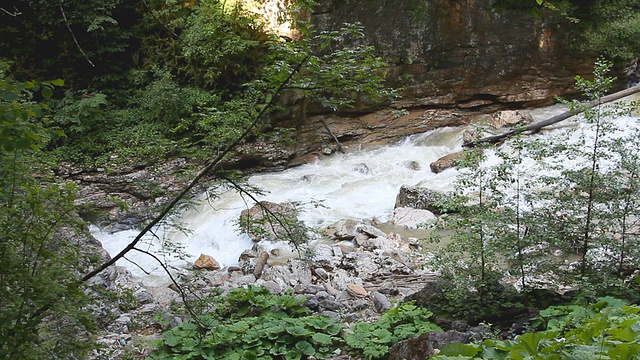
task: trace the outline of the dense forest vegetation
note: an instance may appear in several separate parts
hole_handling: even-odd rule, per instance
[[[384,88],[384,62],[373,49],[360,41],[364,31],[356,24],[347,24],[333,32],[315,33],[308,20],[314,1],[297,1],[280,14],[296,30],[296,39],[282,37],[267,30],[259,14],[251,10],[260,2],[202,0],[188,1],[160,0],[125,1],[121,0],[7,0],[0,5],[0,289],[0,359],[84,358],[95,345],[87,341],[101,324],[92,308],[110,295],[100,293],[83,274],[99,266],[101,259],[84,240],[85,226],[74,205],[75,186],[55,177],[61,163],[70,163],[81,169],[104,168],[111,173],[180,156],[209,160],[231,145],[252,123],[252,137],[270,129],[267,113],[278,108],[275,100],[283,88],[296,89],[330,111],[359,102],[373,102],[391,98],[395,91]],[[216,298],[219,309],[169,331],[158,345],[157,358],[207,358],[250,358],[269,353],[273,358],[328,357],[340,346],[369,359],[382,357],[393,343],[424,331],[438,330],[428,319],[431,312],[406,303],[373,324],[363,324],[342,340],[340,323],[310,313],[295,298],[271,297],[256,290],[234,293],[235,303]],[[540,4],[575,22],[575,30],[584,41],[577,45],[619,61],[640,56],[640,5],[634,0],[567,1],[499,0],[495,7],[517,8],[542,16]],[[617,295],[636,302],[637,288],[627,286],[622,279],[604,276],[627,269],[636,257],[635,240],[626,237],[592,236],[593,225],[609,220],[594,213],[585,220],[561,225],[579,240],[576,246],[582,252],[577,272],[587,303],[614,287]],[[502,250],[500,244],[484,241],[497,234],[523,240],[522,228],[498,221],[488,205],[505,200],[498,191],[467,214],[480,214],[477,218],[460,219],[480,232],[462,233],[458,244],[474,256],[463,274],[446,273],[455,289],[467,288],[469,280],[481,289],[489,288],[496,276],[487,258]],[[610,211],[598,213],[617,219],[616,226],[626,226],[637,217],[637,191],[599,194],[602,184],[622,190],[621,179],[601,178],[594,170],[611,149],[622,152],[626,146],[608,143],[586,155],[592,166],[566,175],[560,186],[583,188],[588,194],[577,206],[575,197],[564,198],[554,206],[565,208],[570,215],[604,206]],[[612,356],[638,348],[637,309],[610,300],[573,317],[579,310],[567,307],[560,310],[565,323],[546,323],[536,341],[540,351],[555,331],[579,338],[590,313],[603,335],[610,326],[617,330],[606,340]],[[588,251],[601,243],[622,249],[606,268],[611,271],[590,272]],[[510,249],[524,289],[528,287],[526,270],[535,258],[521,255],[526,243]],[[498,188],[513,178],[492,177],[494,183],[486,183],[487,172],[471,172],[465,186]],[[191,346],[200,337],[203,325],[228,329],[221,335],[206,334],[210,348]],[[507,343],[484,344],[481,351],[505,352],[527,339]],[[594,83],[582,83],[587,93],[601,97],[606,76]],[[626,170],[637,183],[638,158],[624,155]],[[282,331],[277,339],[258,326],[263,318]],[[463,302],[464,292],[450,291],[460,308],[446,310],[456,314],[470,305]],[[527,240],[540,240],[548,229],[529,227]],[[511,159],[501,174],[518,172],[518,159]],[[479,346],[463,348],[468,357],[481,356]],[[621,322],[615,324],[601,315],[616,312]],[[589,120],[599,125],[604,114],[588,113]],[[479,291],[480,303],[486,304],[492,293]],[[473,155],[467,160],[472,169],[481,169]],[[251,333],[257,342],[249,343],[239,336]],[[443,255],[441,265],[461,260]],[[577,273],[561,274],[572,279]],[[523,219],[516,212],[515,223]]]

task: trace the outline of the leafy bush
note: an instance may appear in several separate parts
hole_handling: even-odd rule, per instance
[[[254,358],[267,359],[299,359],[313,355],[318,358],[330,357],[342,344],[339,334],[342,330],[342,323],[330,317],[310,314],[310,310],[303,305],[304,299],[288,295],[275,295],[262,287],[250,286],[246,289],[242,288],[231,290],[226,297],[218,296],[213,299],[213,306],[210,311],[198,317],[197,321],[187,321],[164,333],[162,339],[156,345],[161,346],[151,354],[151,359],[250,359]]]
[[[89,332],[94,326],[93,318],[87,307],[89,300],[77,282],[78,273],[93,260],[73,234],[83,233],[83,224],[75,216],[74,195],[77,190],[75,186],[57,183],[51,176],[50,156],[43,149],[48,141],[58,133],[46,131],[41,123],[47,107],[33,100],[36,96],[50,97],[54,86],[62,81],[39,84],[32,82],[16,82],[8,78],[0,71],[0,267],[0,359],[84,358],[93,345]]]
[[[343,340],[340,336],[344,329],[339,320],[320,315],[312,315],[312,311],[304,305],[304,298],[287,295],[274,295],[268,289],[251,285],[247,288],[232,289],[226,296],[216,296],[199,305],[204,314],[163,333],[162,339],[155,344],[158,348],[151,354],[151,359],[254,359],[298,359],[314,356],[319,359],[333,357],[344,349],[351,354],[364,356],[367,360],[382,358],[396,342],[430,331],[442,331],[439,327],[429,321],[432,313],[411,303],[405,303],[384,313],[377,322],[356,324]]]
[[[345,341],[349,347],[350,351],[361,355],[368,359],[379,359],[384,357],[392,346],[399,341],[425,333],[426,332],[441,331],[443,330],[428,320],[433,314],[426,309],[418,307],[410,302],[401,305],[384,313],[378,321],[374,323],[358,323],[351,328],[352,333],[345,335]]]
[[[640,352],[640,306],[630,305],[623,301],[612,298],[601,298],[598,302],[587,307],[554,307],[540,313],[542,318],[552,317],[555,321],[545,321],[547,329],[543,331],[526,333],[512,340],[503,341],[497,340],[489,340],[476,344],[452,344],[444,347],[433,359],[559,359],[637,359]]]

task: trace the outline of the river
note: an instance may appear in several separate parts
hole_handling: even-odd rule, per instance
[[[295,202],[302,211],[299,217],[312,229],[321,229],[341,219],[370,220],[375,218],[382,222],[387,221],[394,207],[396,195],[402,185],[416,185],[438,190],[450,190],[457,173],[457,169],[450,169],[435,175],[428,165],[442,156],[460,150],[462,145],[462,134],[466,128],[443,128],[420,134],[410,136],[403,140],[389,145],[349,151],[345,154],[337,153],[312,163],[279,172],[254,174],[247,182],[263,191],[256,198],[273,202]],[[154,236],[146,237],[144,248],[154,253],[169,265],[179,268],[187,266],[201,254],[212,255],[223,267],[236,264],[239,256],[243,251],[253,246],[253,241],[245,234],[239,233],[236,223],[241,211],[253,205],[253,201],[224,186],[212,189],[213,197],[202,194],[192,206],[175,218],[187,232],[166,227],[155,229]],[[133,252],[117,264],[126,267],[149,284],[166,281],[166,275],[155,259],[141,253]],[[116,254],[128,244],[137,234],[136,230],[107,233],[92,225],[90,230],[110,254]],[[544,120],[565,110],[561,105],[529,111],[536,121]],[[569,125],[560,123],[536,136],[554,136]],[[623,121],[637,123],[637,118],[627,118]],[[175,254],[181,253],[190,256],[189,260]],[[283,246],[281,243],[269,246]]]

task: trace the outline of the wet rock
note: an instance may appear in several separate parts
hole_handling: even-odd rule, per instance
[[[421,170],[421,166],[419,162],[415,161],[407,161],[403,163],[403,167],[404,167],[411,170],[417,171]]]
[[[439,191],[422,187],[403,185],[400,189],[398,195],[396,196],[396,200],[394,208],[400,208],[404,207],[409,208],[427,210],[437,215],[451,211],[443,207],[441,203],[446,201],[448,197],[446,193]]]
[[[239,257],[239,260],[242,261],[246,261],[253,258],[257,258],[258,256],[258,252],[254,249],[247,249],[243,251]]]
[[[297,211],[293,205],[289,203],[282,203],[280,204],[266,201],[262,201],[249,209],[246,209],[241,212],[240,219],[241,226],[250,237],[253,240],[257,242],[264,239],[272,241],[283,240],[288,239],[289,234],[287,230],[281,223],[289,223],[293,221],[297,221]]]
[[[403,226],[409,228],[418,228],[419,226],[424,227],[428,225],[432,224],[438,219],[432,212],[428,210],[418,209],[403,207],[398,207],[393,210],[389,222],[392,224],[399,226]]]
[[[216,270],[220,269],[220,264],[211,256],[203,254],[201,254],[197,260],[194,263],[192,267],[197,270],[203,269],[210,270]]]
[[[430,164],[430,168],[433,173],[439,173],[443,171],[457,166],[459,161],[463,159],[465,155],[463,151],[458,151],[460,152],[455,152],[444,156],[435,161]]]
[[[358,173],[365,174],[365,175],[370,173],[370,168],[364,163],[358,163],[360,164],[356,164],[353,168],[353,171]]]

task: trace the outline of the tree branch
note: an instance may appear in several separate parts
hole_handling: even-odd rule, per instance
[[[22,15],[22,13],[18,8],[14,6],[14,12],[11,12],[2,7],[0,7],[0,11],[4,12],[5,13],[10,16],[15,17]]]
[[[85,282],[98,274],[124,256],[136,246],[138,242],[162,220],[189,192],[206,174],[218,168],[221,161],[228,154],[247,137],[249,133],[253,130],[269,108],[271,108],[277,100],[278,95],[286,85],[300,69],[310,56],[306,56],[303,60],[299,62],[286,79],[281,83],[272,96],[270,100],[257,115],[253,121],[237,139],[231,144],[226,147],[221,153],[199,172],[193,180],[179,193],[175,197],[164,209],[161,213],[152,220],[122,251],[100,266],[84,276],[80,282]]]
[[[62,1],[59,1],[59,7],[64,21],[66,26],[72,37],[74,42],[81,53],[92,67],[95,67],[95,65],[88,57],[78,42],[76,37],[75,34],[71,28],[62,5]]]

